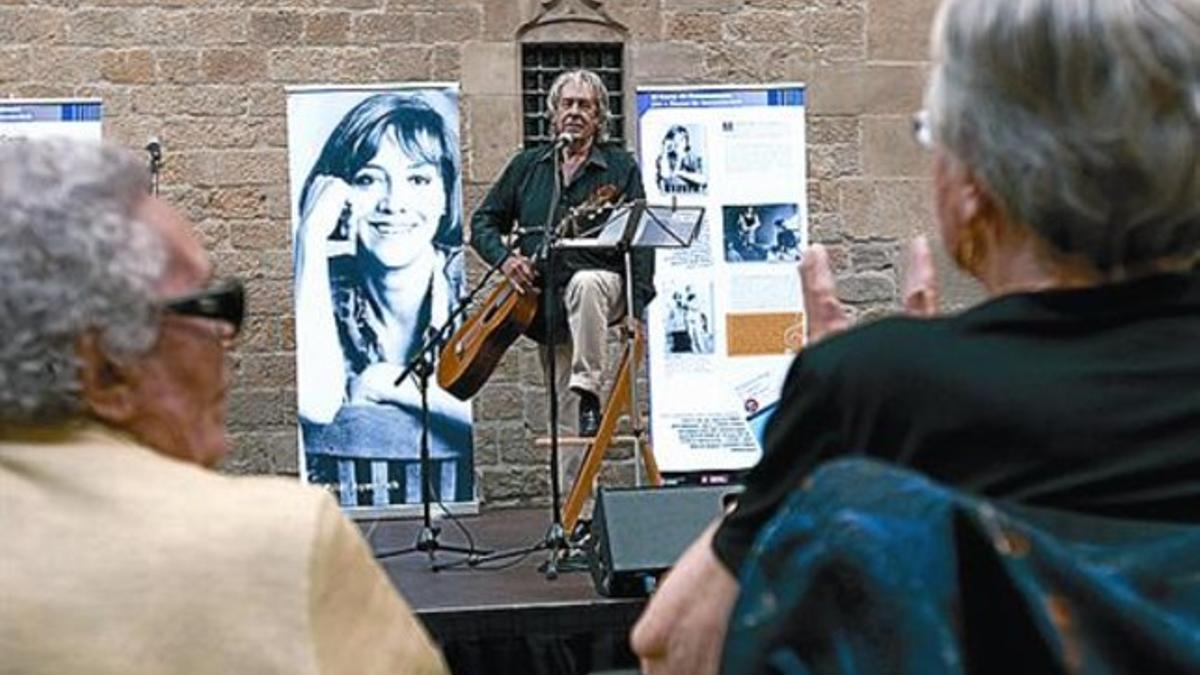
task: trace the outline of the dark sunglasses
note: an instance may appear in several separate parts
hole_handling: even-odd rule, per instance
[[[164,301],[162,305],[164,310],[178,315],[220,320],[232,326],[235,337],[240,331],[244,316],[244,287],[239,279],[226,279],[217,281],[200,291]]]

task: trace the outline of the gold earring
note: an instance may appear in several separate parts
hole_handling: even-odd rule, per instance
[[[962,229],[961,234],[952,253],[955,263],[964,271],[973,276],[977,276],[987,255],[988,246],[985,231],[986,225],[982,223],[983,218],[977,216],[968,221]]]

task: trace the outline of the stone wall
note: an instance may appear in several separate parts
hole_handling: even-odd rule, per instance
[[[843,296],[861,317],[878,316],[896,304],[902,242],[916,233],[932,233],[928,158],[910,141],[910,115],[921,106],[928,28],[936,0],[258,0],[49,0],[42,2],[0,1],[0,96],[96,96],[104,99],[106,136],[137,148],[156,135],[167,148],[162,193],[192,217],[221,271],[248,278],[251,317],[234,359],[238,376],[229,418],[237,449],[225,468],[237,472],[296,472],[293,334],[283,87],[311,83],[458,79],[462,84],[465,196],[468,214],[520,142],[519,39],[523,40],[597,39],[627,43],[627,85],[681,83],[807,82],[809,89],[809,191],[812,239],[831,246]],[[531,447],[531,438],[545,428],[540,366],[535,351],[524,345],[512,350],[478,400],[477,464],[486,502],[495,505],[545,500],[544,452]],[[633,473],[628,446],[616,450],[605,479],[629,482]],[[951,274],[945,293],[951,306],[973,298],[973,288]],[[545,23],[541,20],[574,16],[605,19],[602,23]]]

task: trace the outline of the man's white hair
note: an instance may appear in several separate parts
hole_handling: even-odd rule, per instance
[[[594,72],[584,69],[577,69],[561,73],[552,83],[547,95],[547,115],[552,122],[555,120],[561,98],[562,89],[569,83],[575,83],[587,87],[593,95],[596,101],[599,124],[597,132],[597,141],[605,142],[609,139],[612,116],[609,101],[609,93],[601,78]],[[555,129],[556,134],[560,131]]]

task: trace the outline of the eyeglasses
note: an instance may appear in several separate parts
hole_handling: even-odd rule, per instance
[[[932,150],[934,147],[934,141],[931,117],[928,110],[922,110],[914,114],[912,121],[912,131],[915,142],[925,150]]]
[[[233,327],[233,336],[237,335],[240,331],[244,316],[244,288],[242,282],[237,279],[217,280],[204,289],[190,294],[166,300],[162,303],[163,309],[176,315],[196,317],[222,321]]]

